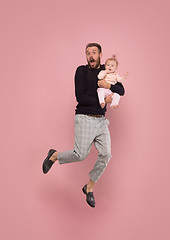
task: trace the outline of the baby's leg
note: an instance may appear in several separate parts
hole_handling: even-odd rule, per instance
[[[120,95],[116,93],[114,93],[112,97],[112,101],[110,105],[111,108],[117,108],[118,106],[119,101],[120,99]]]
[[[98,88],[97,90],[100,106],[101,104],[101,108],[104,108],[105,106],[105,88]]]

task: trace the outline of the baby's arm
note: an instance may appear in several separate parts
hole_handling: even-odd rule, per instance
[[[127,77],[128,76],[128,72],[127,71],[124,75],[120,76],[117,74],[116,78],[117,82],[118,82],[122,83]]]
[[[104,77],[106,76],[106,71],[105,70],[101,70],[98,75],[98,79],[100,80],[105,78]]]

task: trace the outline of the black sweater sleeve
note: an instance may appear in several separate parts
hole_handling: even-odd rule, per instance
[[[96,97],[90,96],[86,94],[86,66],[79,66],[76,71],[75,76],[75,93],[77,102],[82,105],[87,106],[92,106],[97,104],[98,103],[98,99]]]
[[[123,85],[121,83],[117,82],[115,85],[111,85],[110,91],[111,90],[113,92],[117,93],[122,96],[126,93],[125,92]]]

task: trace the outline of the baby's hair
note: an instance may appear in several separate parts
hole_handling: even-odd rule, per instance
[[[118,66],[118,61],[116,57],[116,55],[112,55],[112,57],[107,59],[105,62],[105,66],[106,65],[108,61],[115,61],[117,66]]]

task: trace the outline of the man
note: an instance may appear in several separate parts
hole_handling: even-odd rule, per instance
[[[63,152],[57,152],[56,150],[52,149],[49,151],[47,156],[43,163],[43,172],[47,173],[51,167],[57,160],[61,164],[73,162],[80,161],[84,160],[87,156],[89,152],[93,142],[94,142],[95,146],[98,151],[98,158],[93,168],[89,173],[90,179],[88,183],[82,188],[82,190],[86,196],[86,201],[91,207],[95,207],[95,201],[93,193],[93,188],[95,184],[101,176],[107,165],[111,157],[111,147],[110,134],[108,128],[109,121],[105,118],[106,106],[102,109],[99,103],[97,93],[97,88],[100,87],[111,89],[112,92],[116,92],[120,95],[124,95],[124,89],[122,83],[117,83],[114,85],[112,85],[103,80],[98,81],[97,76],[101,70],[104,70],[104,65],[101,65],[100,61],[102,56],[102,50],[100,45],[96,43],[89,43],[86,47],[86,57],[88,65],[79,66],[76,71],[75,78],[75,92],[76,98],[78,103],[76,107],[75,122],[75,139],[74,150]],[[111,102],[113,93],[105,99],[106,104]]]

